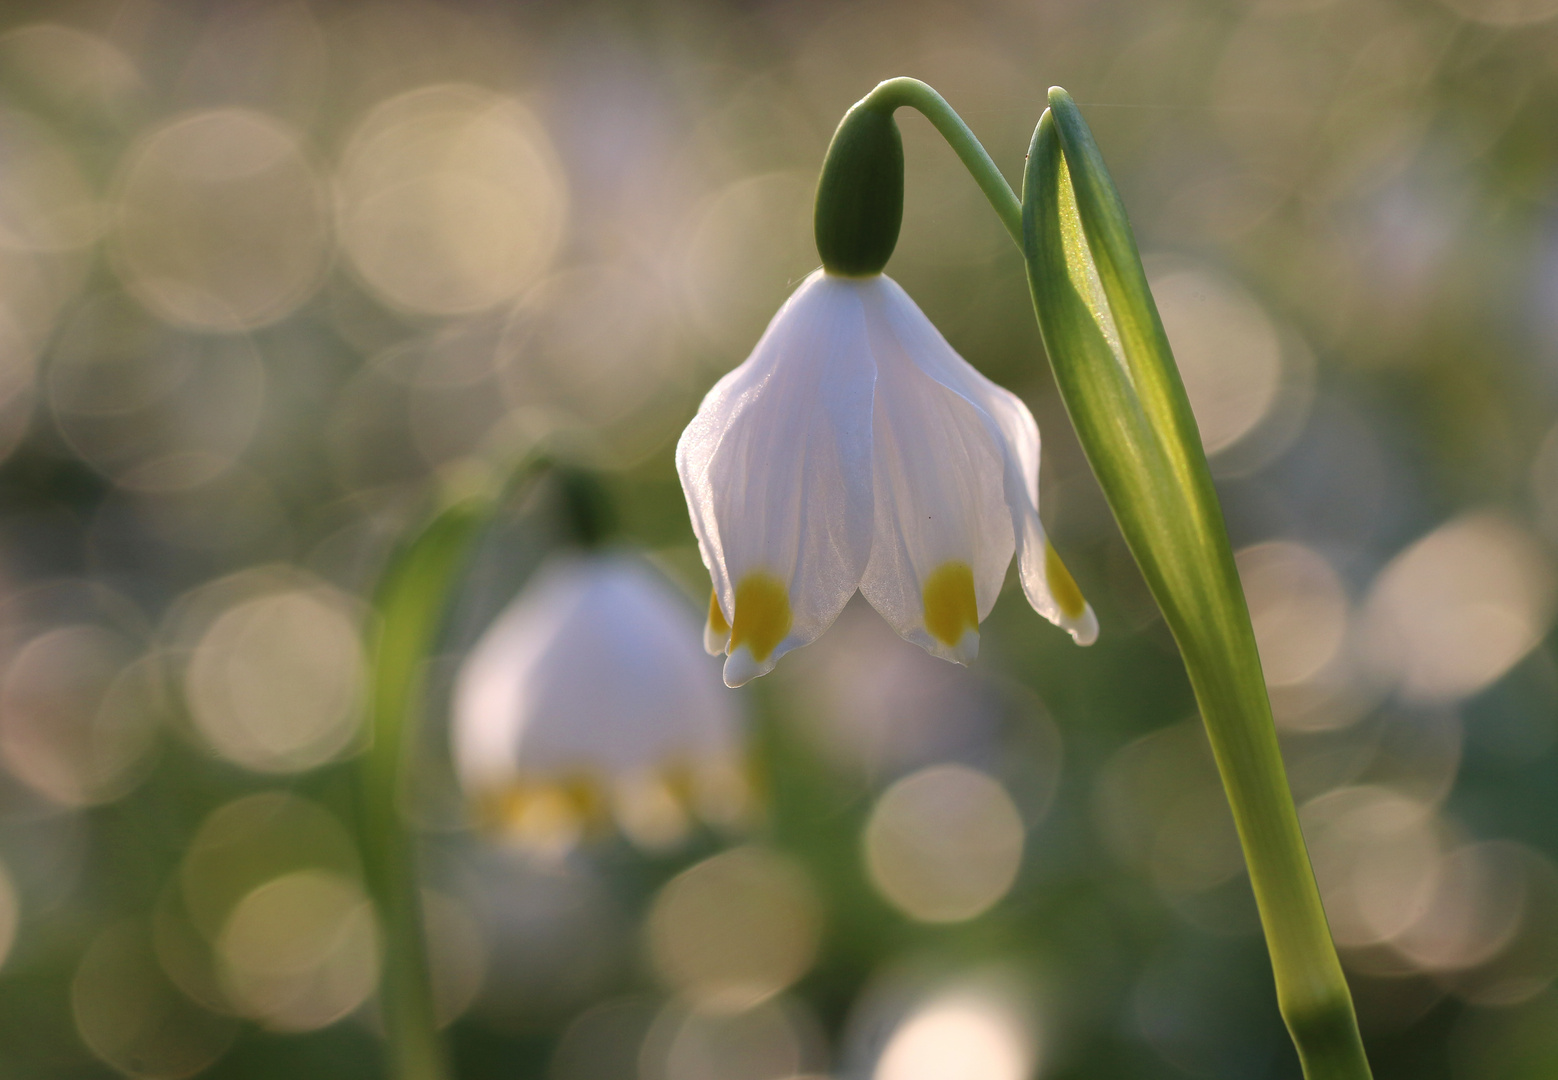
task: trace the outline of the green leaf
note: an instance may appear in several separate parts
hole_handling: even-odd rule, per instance
[[[1273,963],[1279,1003],[1309,1080],[1369,1077],[1349,993],[1332,943],[1285,775],[1251,623],[1197,426],[1145,276],[1129,220],[1090,131],[1066,91],[1055,88],[1033,138],[1023,185],[1024,252],[1035,310],[1063,399],[1109,504],[1182,652],[1237,825]]]

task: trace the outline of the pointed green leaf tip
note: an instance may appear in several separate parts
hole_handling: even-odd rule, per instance
[[[846,113],[833,137],[818,182],[814,222],[816,245],[824,267],[829,273],[859,277],[875,275],[883,270],[895,247],[901,226],[904,195],[904,156],[901,137],[891,110],[861,101]]]

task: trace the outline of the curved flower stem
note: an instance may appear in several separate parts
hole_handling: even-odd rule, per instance
[[[907,77],[898,77],[881,82],[861,101],[861,105],[889,112],[901,106],[912,107],[926,117],[951,147],[976,181],[1019,250],[1023,248],[1022,213],[1021,204],[985,149],[961,118],[937,91],[922,81]]]
[[[451,1072],[435,1014],[423,922],[415,834],[407,821],[402,804],[422,718],[425,669],[436,644],[458,578],[475,543],[504,499],[502,493],[469,496],[443,509],[393,554],[375,595],[376,630],[371,655],[368,719],[371,743],[360,761],[360,840],[366,881],[380,920],[384,941],[380,999],[390,1057],[388,1075],[399,1080],[449,1080]],[[543,470],[545,462],[530,457],[514,471],[507,490],[528,486]]]
[[[1032,141],[1023,187],[1024,249],[1033,301],[1061,395],[1112,510],[1181,650],[1235,820],[1272,962],[1279,1006],[1309,1080],[1366,1080],[1370,1076],[1348,988],[1328,928],[1283,766],[1251,622],[1199,433],[1153,299],[1122,203],[1085,121],[1066,92],[1056,87]]]

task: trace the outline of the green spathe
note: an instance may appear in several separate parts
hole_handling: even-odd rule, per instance
[[[814,222],[816,245],[824,267],[829,273],[858,277],[880,274],[893,252],[901,229],[904,195],[904,155],[901,137],[890,106],[883,107],[867,98],[848,110],[833,137],[818,181]]]
[[[1023,187],[1024,252],[1034,307],[1063,401],[1119,526],[1180,648],[1235,820],[1270,953],[1279,1006],[1309,1080],[1368,1080],[1370,1074],[1347,984],[1335,952],[1286,778],[1248,610],[1197,426],[1145,275],[1123,204],[1082,114],[1064,90],[1054,87],[1030,147]]]

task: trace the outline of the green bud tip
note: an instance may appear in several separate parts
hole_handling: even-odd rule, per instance
[[[814,222],[816,245],[826,272],[860,278],[881,273],[893,251],[901,228],[904,193],[904,156],[901,137],[890,107],[868,104],[866,99],[853,106],[841,120],[830,145],[818,181]]]

